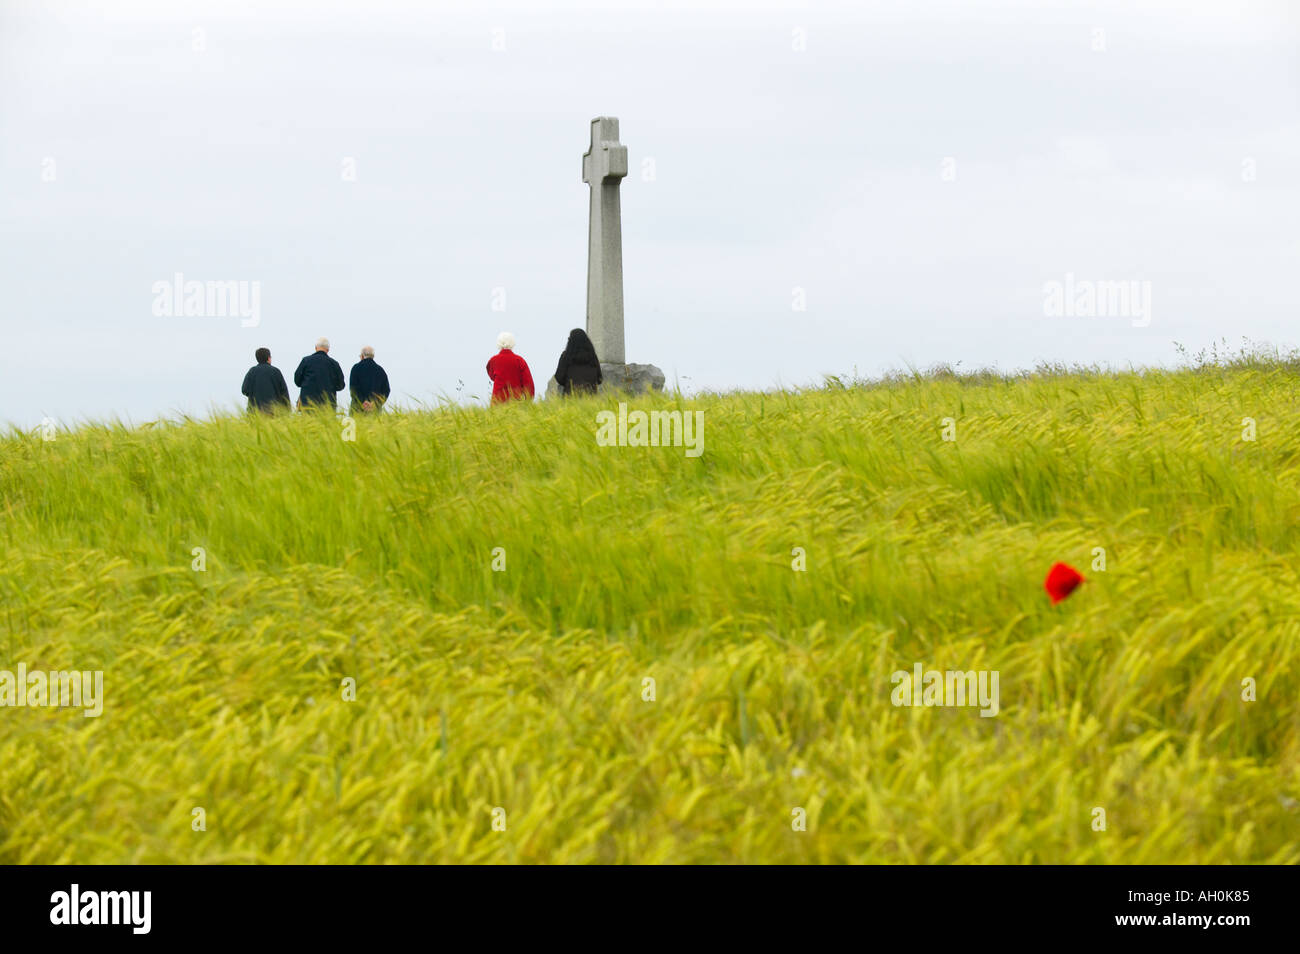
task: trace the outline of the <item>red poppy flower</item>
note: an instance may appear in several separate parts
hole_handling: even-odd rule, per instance
[[[1057,604],[1069,596],[1085,579],[1079,572],[1072,567],[1064,563],[1058,562],[1052,566],[1046,578],[1044,585],[1053,605]]]

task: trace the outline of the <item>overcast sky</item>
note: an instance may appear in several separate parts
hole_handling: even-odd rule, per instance
[[[1149,365],[1175,363],[1174,340],[1195,349],[1221,337],[1300,345],[1300,2],[991,2],[595,3],[233,2],[0,0],[0,318],[4,332],[0,419],[22,427],[115,415],[134,421],[243,404],[238,385],[262,344],[288,375],[322,334],[347,371],[362,344],[373,344],[401,403],[489,394],[484,366],[500,329],[512,330],[540,385],[551,374],[570,328],[584,324],[588,191],[580,172],[593,116],[618,116],[631,170],[622,186],[627,360],[654,363],[690,391],[808,384],[824,375],[946,363],[1014,369],[1049,360]],[[256,327],[230,317],[157,314],[155,283],[188,280],[256,282],[260,297]],[[1137,282],[1151,294],[1149,314],[1048,315],[1045,287],[1071,281]]]

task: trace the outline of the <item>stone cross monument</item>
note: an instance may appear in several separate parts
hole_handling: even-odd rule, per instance
[[[620,144],[618,118],[599,117],[591,121],[590,147],[583,157],[582,180],[590,186],[586,329],[601,363],[604,390],[636,393],[664,389],[665,375],[654,365],[626,363],[625,347],[620,190],[621,180],[628,175],[628,155],[626,147]],[[552,376],[547,387],[547,397],[557,393],[558,386]]]
[[[590,148],[583,158],[583,180],[590,188],[589,236],[587,288],[587,332],[602,363],[625,364],[620,188],[622,178],[628,174],[627,148],[619,143],[619,126],[617,118],[600,117],[592,120]]]

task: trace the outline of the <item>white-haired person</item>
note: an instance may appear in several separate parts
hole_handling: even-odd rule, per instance
[[[328,406],[333,410],[336,406],[336,392],[343,390],[346,385],[341,367],[328,353],[330,344],[327,338],[322,337],[317,340],[314,352],[302,359],[294,374],[294,383],[300,390],[298,405],[302,409]]]
[[[534,395],[534,384],[528,364],[523,358],[514,353],[515,339],[511,333],[503,332],[498,336],[497,343],[500,351],[487,362],[487,373],[493,384],[492,403],[513,400],[531,400]]]
[[[380,411],[390,396],[390,385],[385,370],[374,361],[374,348],[366,344],[360,351],[360,360],[351,369],[349,376],[349,387],[351,394],[351,413]]]

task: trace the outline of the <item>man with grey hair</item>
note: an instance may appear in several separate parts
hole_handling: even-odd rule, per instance
[[[294,374],[294,384],[300,388],[299,409],[328,406],[332,409],[336,407],[335,393],[344,389],[345,383],[341,367],[328,353],[330,344],[327,338],[318,338],[314,353],[303,358]]]
[[[390,395],[390,385],[385,370],[374,361],[374,348],[367,345],[362,347],[360,354],[360,361],[351,368],[349,379],[349,387],[351,394],[351,413],[380,411]]]

